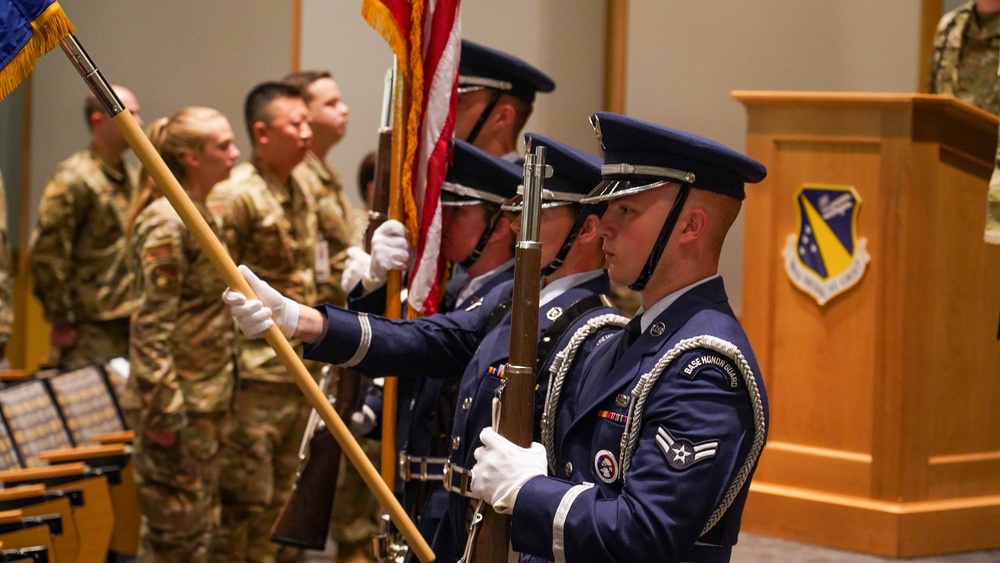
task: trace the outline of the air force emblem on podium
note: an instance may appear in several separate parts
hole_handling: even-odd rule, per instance
[[[859,282],[863,275],[870,258],[866,248],[866,238],[857,238],[857,223],[860,198],[851,186],[810,185],[802,185],[795,197],[799,228],[798,234],[789,235],[783,254],[786,272],[793,283],[803,291],[811,295],[822,305]]]

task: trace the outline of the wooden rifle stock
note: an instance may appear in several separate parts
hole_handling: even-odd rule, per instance
[[[276,543],[303,549],[323,550],[326,544],[343,451],[340,445],[328,431],[314,432],[310,426],[306,432],[313,432],[312,436],[303,438],[309,440],[308,455],[303,463],[294,488],[274,523],[271,532],[271,540]],[[361,375],[354,370],[340,369],[335,406],[338,415],[344,420],[349,420],[352,413],[357,409],[361,385]]]
[[[540,288],[541,252],[539,237],[540,195],[546,168],[544,162],[545,147],[538,147],[535,154],[526,155],[524,167],[524,193],[522,207],[522,240],[518,242],[515,255],[515,270],[509,356],[498,396],[500,405],[498,420],[493,420],[498,433],[521,447],[530,447],[533,436],[533,423],[538,337],[538,315]],[[508,560],[510,533],[510,517],[480,506],[481,516],[478,532],[469,539],[473,542],[471,555],[474,562],[504,563]]]
[[[299,474],[296,485],[277,518],[271,532],[271,540],[277,543],[305,549],[320,550],[324,549],[329,530],[332,509],[335,499],[342,449],[329,432],[318,432],[310,438],[308,455]],[[383,123],[379,131],[374,184],[370,205],[369,218],[364,240],[365,250],[371,251],[371,240],[375,230],[388,219],[391,165],[392,129],[384,124],[387,117],[383,113]],[[337,386],[335,408],[341,418],[347,422],[360,405],[362,373],[349,368],[340,368]],[[389,80],[385,87],[391,91]]]

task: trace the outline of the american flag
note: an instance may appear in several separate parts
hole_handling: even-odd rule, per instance
[[[415,264],[409,275],[408,302],[410,313],[431,314],[437,310],[438,284],[444,263],[439,253],[441,229],[440,186],[446,172],[448,141],[453,134],[460,50],[459,0],[364,0],[361,12],[371,26],[386,39],[398,59],[408,90],[410,102],[406,122],[406,152],[402,173],[402,188],[404,200],[404,221],[416,247]]]

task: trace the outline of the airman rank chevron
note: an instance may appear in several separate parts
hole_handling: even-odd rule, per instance
[[[859,282],[870,259],[866,249],[867,239],[857,237],[857,223],[860,198],[851,186],[802,185],[795,197],[798,214],[799,232],[789,236],[783,254],[787,274],[793,283],[822,305]]]
[[[715,457],[719,443],[717,440],[704,442],[696,445],[690,441],[682,438],[675,438],[661,426],[657,432],[656,441],[665,455],[668,465],[676,470],[683,470],[698,462]]]

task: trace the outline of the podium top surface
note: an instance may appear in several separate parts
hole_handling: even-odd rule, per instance
[[[944,111],[965,119],[980,120],[990,123],[995,127],[1000,123],[997,116],[987,111],[950,96],[914,93],[845,92],[783,91],[758,91],[736,90],[731,92],[732,97],[747,107],[828,107],[882,109],[893,109],[908,108]]]

